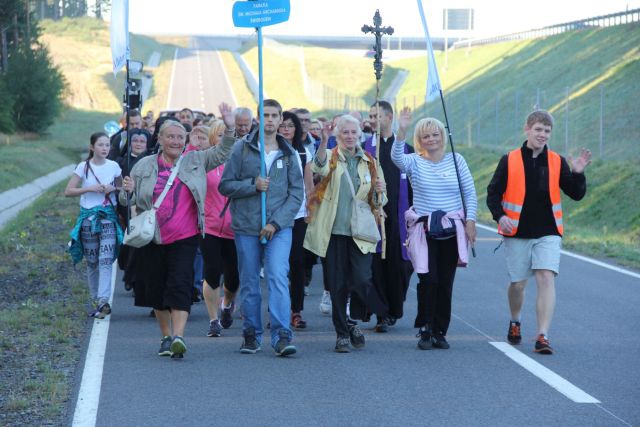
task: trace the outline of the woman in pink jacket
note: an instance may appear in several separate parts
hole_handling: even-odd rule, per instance
[[[234,242],[234,235],[231,229],[231,219],[230,210],[225,208],[228,199],[218,192],[218,186],[224,170],[224,164],[207,173],[207,191],[205,203],[205,236],[201,243],[201,251],[203,255],[205,270],[204,275],[203,294],[210,320],[207,336],[212,337],[220,337],[223,329],[229,328],[233,321],[232,315],[235,308],[234,299],[239,286],[236,250]],[[214,120],[209,132],[209,142],[211,146],[216,145],[221,141],[225,127],[223,120]],[[219,288],[222,273],[224,277],[224,296],[221,302]],[[206,142],[201,142],[199,149],[210,148]],[[218,318],[218,310],[220,306],[220,318]]]

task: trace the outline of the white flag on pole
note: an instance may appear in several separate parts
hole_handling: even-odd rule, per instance
[[[426,39],[427,49],[428,75],[427,80],[426,101],[430,102],[439,97],[442,89],[439,78],[431,41],[429,34],[426,20],[422,4],[422,0],[417,0],[420,15]]]
[[[121,68],[125,66],[130,53],[129,48],[128,13],[128,0],[112,0],[111,5],[110,39],[113,64],[113,71],[115,75]]]

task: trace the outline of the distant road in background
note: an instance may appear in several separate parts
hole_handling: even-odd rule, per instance
[[[233,43],[215,45],[211,43],[201,43],[201,38],[193,37],[190,42],[190,48],[178,48],[176,52],[176,59],[171,78],[167,105],[167,109],[180,109],[184,107],[201,110],[218,114],[218,107],[221,102],[225,102],[235,107],[236,101],[217,49],[222,48],[233,48]]]

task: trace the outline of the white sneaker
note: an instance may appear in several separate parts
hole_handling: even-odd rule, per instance
[[[325,315],[331,315],[332,311],[332,305],[331,301],[330,294],[329,292],[325,290],[322,295],[321,300],[319,307],[321,313]]]

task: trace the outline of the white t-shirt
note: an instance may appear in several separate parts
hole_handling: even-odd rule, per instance
[[[104,164],[100,165],[95,165],[90,160],[91,170],[87,169],[85,174],[86,162],[84,161],[79,163],[74,172],[78,176],[82,179],[82,188],[90,187],[96,184],[111,185],[115,186],[115,182],[116,178],[120,177],[122,173],[120,166],[114,161],[106,160]],[[88,192],[81,195],[80,200],[80,206],[86,209],[90,209],[100,205],[105,206],[110,205],[104,193],[92,192]],[[116,205],[116,201],[115,192],[112,192],[109,196],[114,206]],[[99,181],[96,179],[96,175]]]
[[[303,167],[301,160],[300,154],[296,149],[296,155],[298,158],[298,163],[301,170],[302,175],[303,179],[303,199],[302,204],[298,212],[294,218],[297,219],[305,217],[307,212],[306,205],[306,189],[304,186],[304,167],[313,160],[312,155],[308,147],[304,147],[306,154],[306,162]]]

